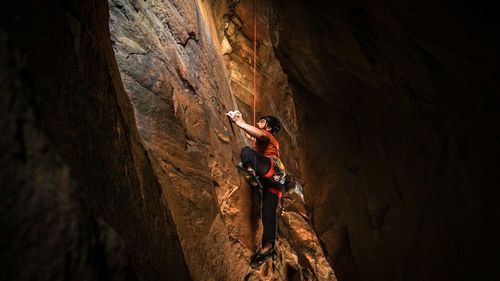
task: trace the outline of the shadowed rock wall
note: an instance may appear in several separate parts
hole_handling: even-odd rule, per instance
[[[13,46],[6,31],[2,28],[0,32],[0,129],[2,133],[0,144],[2,151],[0,161],[0,224],[1,228],[0,237],[0,280],[136,280],[130,265],[123,240],[104,222],[92,216],[82,200],[81,187],[71,176],[69,168],[61,160],[53,144],[40,127],[39,116],[39,107],[36,101],[39,96],[27,78],[28,65],[23,58],[23,53]]]
[[[108,7],[106,1],[19,1],[6,4],[1,15],[2,48],[7,45],[6,65],[12,67],[14,58],[18,57],[21,71],[17,76],[2,78],[2,82],[15,79],[10,89],[7,85],[7,98],[2,91],[2,106],[8,116],[12,115],[19,120],[5,119],[6,145],[1,149],[13,149],[13,154],[3,154],[2,167],[20,167],[2,175],[2,194],[9,204],[2,208],[2,228],[7,225],[7,240],[2,240],[2,260],[9,259],[2,267],[12,265],[12,269],[8,269],[6,278],[61,280],[65,278],[78,280],[113,279],[126,279],[126,274],[119,275],[119,269],[127,265],[127,255],[131,256],[133,270],[142,280],[190,280],[167,204],[161,202],[160,190],[145,150],[139,140],[132,109],[123,89],[109,39],[108,20]],[[107,231],[100,232],[96,221],[88,217],[88,210],[106,221],[122,237],[128,253],[118,246],[111,253],[119,263],[116,272],[107,269],[103,252],[114,244],[107,240]],[[68,168],[57,160],[62,159],[71,169],[72,181]],[[12,187],[3,186],[12,180]],[[11,146],[11,141],[22,146]],[[37,124],[46,133],[40,133]],[[122,240],[116,237],[116,245]]]
[[[288,75],[297,109],[298,139],[307,203],[311,210],[314,227],[340,280],[454,280],[499,278],[494,264],[499,260],[499,210],[497,200],[499,144],[498,129],[498,41],[490,36],[496,21],[494,14],[499,9],[491,2],[480,4],[447,2],[389,1],[383,3],[363,1],[274,1],[271,21],[274,47],[283,68]]]
[[[5,4],[0,16],[2,167],[1,175],[2,279],[16,279],[149,280],[332,280],[336,278],[323,254],[323,249],[340,280],[432,280],[495,279],[498,256],[498,207],[496,200],[498,145],[498,66],[497,43],[488,41],[493,25],[491,4],[479,9],[463,4],[426,4],[319,1],[258,1],[258,113],[277,115],[286,126],[279,136],[284,163],[304,181],[308,211],[303,204],[290,204],[280,218],[277,260],[251,271],[247,261],[260,242],[259,198],[238,175],[233,165],[239,161],[239,148],[249,144],[239,130],[233,136],[224,113],[238,107],[250,121],[252,94],[252,1],[108,1],[82,1],[18,1]]]

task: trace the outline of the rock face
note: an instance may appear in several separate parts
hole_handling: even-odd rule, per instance
[[[235,165],[239,162],[239,151],[243,145],[250,145],[239,130],[233,136],[225,113],[237,107],[251,123],[253,65],[252,44],[247,29],[253,18],[250,0],[231,3],[222,2],[182,1],[138,2],[109,0],[111,38],[125,89],[134,108],[138,130],[161,187],[163,200],[167,202],[176,227],[191,276],[195,280],[270,280],[274,279],[319,280],[331,280],[336,277],[323,255],[322,250],[302,205],[294,202],[286,211],[288,216],[280,225],[279,255],[274,263],[269,262],[257,271],[251,270],[248,264],[251,254],[260,246],[260,199],[238,175]],[[296,151],[294,109],[286,78],[275,58],[266,22],[258,24],[263,34],[259,40],[259,52],[264,54],[259,60],[259,101],[259,114],[272,112],[287,125],[280,136],[285,163],[298,172],[298,158],[290,152]],[[297,205],[301,212],[291,210],[292,205]],[[287,230],[293,225],[297,231]]]
[[[369,1],[275,1],[271,12],[273,43],[280,62],[289,79],[296,105],[302,173],[307,201],[311,211],[314,227],[340,280],[441,280],[498,279],[499,275],[494,264],[499,261],[498,220],[499,211],[495,189],[498,184],[498,112],[499,81],[495,76],[498,71],[498,40],[493,41],[486,36],[497,21],[491,12],[499,9],[490,3],[477,8],[461,3],[407,3],[392,1],[382,4]]]
[[[30,161],[21,159],[19,173],[6,170],[5,177],[19,183],[5,190],[5,218],[1,223],[10,229],[2,243],[3,260],[8,261],[13,254],[22,257],[5,263],[13,266],[1,273],[7,279],[37,279],[38,273],[49,279],[116,279],[167,280],[329,280],[336,278],[327,262],[302,204],[289,204],[280,223],[277,260],[266,264],[259,270],[251,270],[248,263],[251,254],[258,248],[261,234],[259,196],[242,181],[234,166],[239,160],[239,149],[247,143],[242,134],[231,136],[225,112],[238,107],[249,117],[248,91],[234,96],[226,67],[233,60],[223,60],[218,34],[225,31],[215,27],[212,10],[230,11],[236,7],[230,3],[113,1],[108,6],[103,1],[63,2],[54,1],[50,3],[34,2],[9,3],[6,10],[14,12],[1,18],[8,50],[5,65],[9,66],[18,51],[23,74],[5,74],[5,81],[20,78],[10,83],[27,88],[26,99],[19,108],[10,106],[19,94],[16,90],[6,96],[5,128],[8,133],[3,148],[17,147],[3,159],[3,165],[17,161],[18,154],[28,153]],[[275,60],[261,62],[261,77],[277,71],[277,76],[266,77],[266,83],[281,91],[261,98],[292,104],[285,77]],[[285,138],[294,139],[293,106],[283,106],[276,113],[289,127],[282,131]],[[32,228],[38,229],[33,235],[50,236],[50,230],[60,229],[60,235],[24,246]],[[61,218],[35,224],[31,222],[46,213]],[[272,112],[276,104],[259,101],[261,112]],[[283,142],[283,154],[297,148],[294,142]],[[242,79],[250,81],[248,64],[241,65]],[[285,162],[298,173],[297,158],[289,157]],[[263,39],[268,52],[272,51],[268,33]],[[39,179],[22,185],[23,178],[34,176]],[[25,118],[29,126],[25,133],[19,126]],[[249,41],[239,45],[232,41],[235,52]],[[49,153],[50,162],[36,155]],[[109,12],[110,16],[110,35],[107,26]],[[50,193],[61,194],[50,200]],[[40,171],[33,171],[32,166],[40,166]],[[71,248],[75,241],[85,241]],[[61,248],[54,246],[62,239]],[[116,62],[120,64],[121,78]]]
[[[92,215],[84,202],[82,187],[71,175],[70,169],[61,159],[54,145],[40,126],[40,99],[45,97],[29,79],[28,73],[36,64],[27,63],[32,57],[25,58],[26,53],[17,48],[18,37],[6,32],[3,23],[0,29],[0,129],[2,133],[0,144],[2,151],[0,161],[0,179],[1,183],[0,196],[0,250],[0,280],[137,280],[130,264],[125,243],[108,224]]]
[[[6,137],[2,139],[2,149],[11,151],[2,155],[2,204],[2,235],[2,263],[2,278],[18,280],[59,280],[132,279],[135,275],[144,280],[168,279],[177,280],[190,280],[189,274],[168,207],[161,200],[159,185],[138,135],[131,106],[123,89],[109,38],[107,3],[102,1],[22,1],[7,3],[1,17],[2,43],[2,115],[2,127]],[[97,219],[90,217],[89,211],[112,227],[115,232],[101,226]],[[127,264],[127,255],[131,257],[134,274],[126,274]],[[12,69],[17,56],[20,70]],[[3,187],[11,181],[12,187]]]
[[[251,254],[260,246],[260,195],[248,187],[235,169],[241,147],[250,144],[238,129],[233,136],[225,112],[238,108],[251,124],[253,96],[253,1],[181,0],[113,0],[55,1],[11,1],[4,5],[0,19],[0,69],[2,149],[1,240],[1,279],[97,280],[414,280],[500,279],[495,265],[499,254],[498,207],[494,191],[498,181],[498,79],[498,44],[482,34],[493,34],[492,4],[476,9],[460,3],[402,4],[400,0],[381,4],[370,1],[257,1],[257,115],[274,114],[285,125],[278,137],[285,166],[303,181],[306,203],[281,201],[276,258],[254,271],[247,265]]]

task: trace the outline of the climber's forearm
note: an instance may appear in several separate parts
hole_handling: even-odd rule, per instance
[[[255,142],[255,138],[250,135],[249,134],[245,132],[245,136],[253,142],[254,140]]]
[[[253,137],[259,140],[261,140],[264,138],[266,138],[266,135],[259,129],[253,126],[248,124],[245,122],[241,120],[239,120],[235,122],[236,125],[242,129],[248,134]]]

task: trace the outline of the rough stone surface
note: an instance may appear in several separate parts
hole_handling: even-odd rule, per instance
[[[1,152],[0,165],[0,180],[1,184],[0,195],[0,280],[137,280],[132,270],[123,240],[103,221],[94,217],[82,201],[82,193],[80,185],[72,178],[69,167],[62,162],[53,144],[40,127],[38,105],[36,101],[40,96],[30,86],[25,73],[29,67],[19,50],[12,46],[7,32],[0,28],[0,127],[2,134],[0,141]]]
[[[251,0],[139,1],[112,0],[54,1],[11,1],[4,4],[0,17],[1,163],[1,280],[60,280],[336,280],[500,280],[496,267],[499,256],[497,185],[498,142],[498,41],[493,39],[496,11],[490,1],[478,7],[459,2],[367,1],[257,1],[257,115],[270,113],[282,119],[284,127],[279,136],[285,165],[303,180],[307,203],[281,201],[276,258],[253,271],[247,263],[261,241],[259,195],[247,186],[235,169],[241,146],[249,144],[239,130],[233,136],[224,112],[237,108],[251,121],[253,82],[253,9]]]
[[[498,92],[498,41],[488,36],[498,22],[493,11],[498,10],[493,3],[475,6],[463,3],[392,1],[383,4],[369,1],[274,1],[271,20],[274,47],[283,68],[288,75],[297,111],[298,139],[306,198],[312,214],[312,221],[330,262],[340,280],[448,280],[499,279],[495,264],[499,261],[498,220],[499,210],[495,188],[498,184]]]
[[[19,1],[7,3],[2,11],[1,26],[8,39],[9,53],[17,50],[24,66],[20,83],[31,91],[27,102],[37,104],[33,117],[56,147],[58,156],[71,168],[71,173],[80,188],[75,191],[64,166],[57,164],[56,158],[49,145],[45,153],[43,136],[35,135],[26,148],[34,150],[35,157],[23,162],[25,174],[8,174],[2,183],[18,178],[20,182],[18,187],[27,191],[6,195],[11,204],[34,204],[33,209],[5,209],[13,212],[14,219],[7,218],[7,225],[14,229],[5,242],[8,252],[2,251],[2,260],[17,257],[18,271],[31,273],[25,278],[32,280],[57,278],[96,280],[101,267],[106,272],[98,253],[85,255],[85,251],[105,251],[93,240],[100,233],[90,219],[72,222],[82,211],[77,203],[66,202],[73,191],[82,196],[85,207],[108,223],[124,241],[135,274],[142,280],[189,280],[190,278],[167,204],[161,200],[161,191],[146,152],[139,139],[131,105],[123,89],[111,45],[108,27],[108,7],[105,1]],[[38,260],[60,259],[54,262],[58,267],[45,273],[26,269],[33,266],[38,267]],[[44,218],[44,213],[32,215],[39,208],[54,218]],[[50,232],[66,228],[66,232],[57,235]],[[28,233],[34,236],[18,237],[14,233]],[[23,137],[6,141],[23,143]],[[40,171],[30,171],[30,167],[39,167]],[[54,243],[60,237],[60,249]],[[24,136],[19,127],[17,136]],[[23,146],[17,149],[22,157]],[[38,236],[37,227],[44,231]],[[21,94],[15,93],[12,102]],[[2,162],[2,171],[8,163]],[[104,275],[101,279],[114,279]],[[7,116],[17,113],[7,111]],[[2,149],[13,148],[2,145]],[[37,134],[28,130],[27,134]],[[53,200],[43,200],[51,196]],[[38,145],[42,151],[37,153]],[[42,218],[39,223],[33,221]],[[46,219],[50,224],[43,224]]]
[[[299,280],[332,280],[334,274],[323,255],[320,245],[308,221],[300,217],[291,219],[295,225],[308,229],[294,237],[295,241],[286,241],[293,236],[287,231],[283,231],[279,243],[279,259],[268,263],[256,272],[249,267],[249,258],[259,246],[261,233],[259,196],[248,187],[238,174],[235,166],[239,161],[239,151],[243,145],[250,145],[239,130],[233,136],[225,112],[239,108],[251,123],[251,116],[253,77],[252,44],[245,31],[253,20],[249,18],[250,1],[233,2],[174,1],[136,2],[109,0],[111,38],[125,89],[133,106],[139,132],[162,188],[162,199],[169,204],[191,275],[194,280],[279,280],[293,277]],[[281,135],[283,159],[298,171],[297,157],[286,158],[297,145],[290,140],[295,136],[294,107],[284,74],[274,56],[266,22],[258,24],[264,27],[259,50],[264,53],[259,59],[259,90],[268,89],[260,97],[258,104],[259,112],[271,112],[283,120],[286,126]],[[318,262],[301,258],[309,252]],[[301,240],[309,245],[308,251],[299,246]],[[280,224],[280,228],[288,228],[291,224]],[[229,24],[235,29],[229,36]]]

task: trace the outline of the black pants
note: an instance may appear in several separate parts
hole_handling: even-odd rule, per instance
[[[274,248],[276,237],[277,224],[276,211],[278,204],[279,199],[277,195],[269,191],[269,189],[264,188],[263,192],[262,207],[262,222],[263,226],[262,245],[263,248],[266,243],[271,243]]]
[[[249,167],[253,168],[260,180],[264,188],[262,199],[262,222],[263,226],[262,247],[267,243],[271,243],[273,246],[276,238],[276,227],[277,223],[276,214],[279,198],[276,194],[270,191],[270,188],[283,192],[284,186],[278,182],[274,181],[272,176],[267,178],[262,177],[267,174],[272,166],[271,159],[257,152],[248,146],[247,146],[242,148],[241,153],[241,159],[244,167]]]

